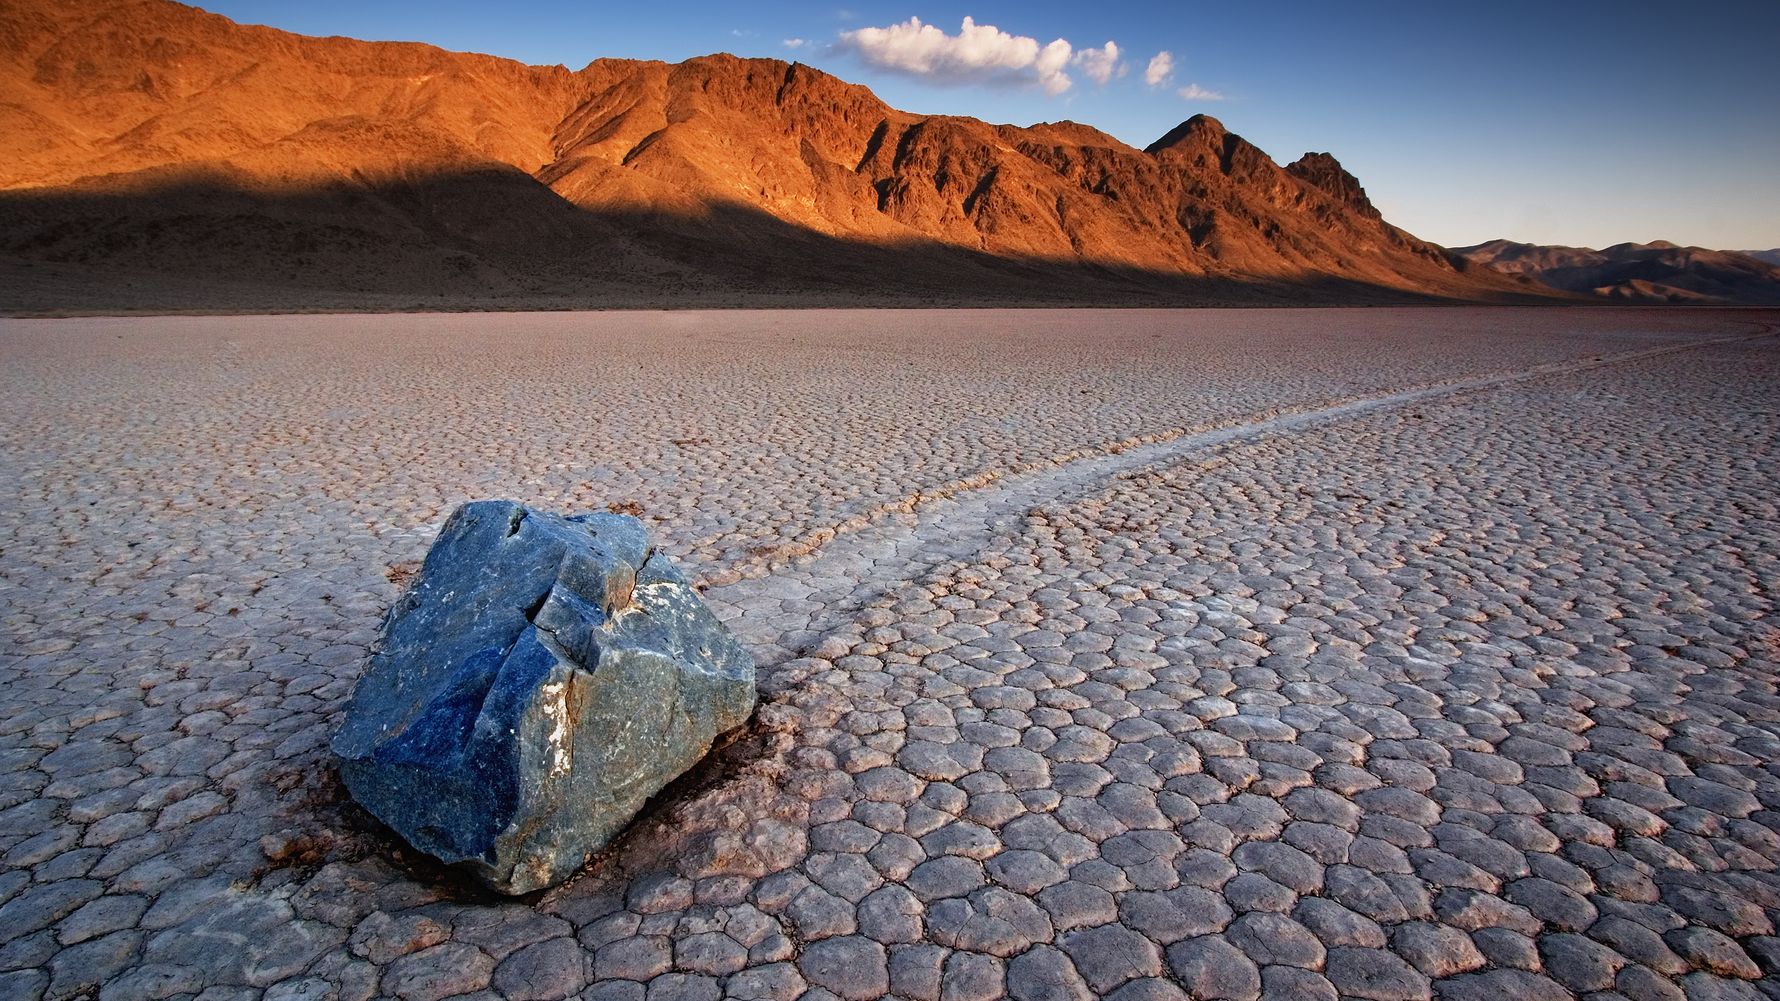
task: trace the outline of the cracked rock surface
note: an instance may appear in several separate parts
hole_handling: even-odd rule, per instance
[[[614,512],[564,516],[532,511],[510,500],[467,503],[448,518],[409,591],[394,605],[332,743],[353,798],[414,846],[448,863],[460,863],[486,884],[505,893],[527,893],[565,880],[611,840],[652,796],[702,758],[717,737],[745,723],[755,704],[753,661],[702,603],[668,557],[648,544],[646,529],[636,518]]]
[[[121,319],[0,323],[0,776],[0,998],[255,999],[1079,998],[1752,999],[1780,997],[1780,647],[1774,582],[1780,579],[1780,355],[1773,312],[1435,309],[1170,313],[972,312]],[[526,900],[495,897],[406,850],[343,797],[327,749],[386,612],[455,504],[502,491],[542,511],[631,503],[759,665],[758,721],[699,781],[640,817],[591,871]]]

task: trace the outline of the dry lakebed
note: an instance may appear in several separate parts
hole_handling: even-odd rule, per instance
[[[335,1001],[995,998],[1546,1001],[1780,998],[1780,310],[1392,308],[1307,310],[860,310],[0,319],[0,998]],[[409,849],[346,798],[327,747],[384,614],[457,503],[493,496],[551,511],[639,515],[759,664],[760,709],[708,759],[655,800],[610,850],[562,887],[504,899]]]

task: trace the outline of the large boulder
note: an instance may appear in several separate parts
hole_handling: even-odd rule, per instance
[[[505,500],[466,503],[448,519],[412,586],[394,607],[333,742],[347,787],[358,802],[419,849],[467,869],[496,890],[517,894],[549,886],[570,876],[619,832],[649,798],[705,755],[718,735],[745,722],[755,705],[754,663],[662,553],[651,546],[638,519],[618,514],[551,515]]]

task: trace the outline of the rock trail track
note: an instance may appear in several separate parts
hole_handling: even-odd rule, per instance
[[[1772,313],[1433,310],[1147,315],[922,314],[923,331],[871,331],[859,315],[73,321],[0,327],[0,476],[17,485],[0,519],[0,998],[336,1001],[994,998],[1708,1001],[1780,999],[1780,352]],[[414,857],[341,798],[324,746],[399,577],[457,498],[512,491],[559,509],[635,499],[761,661],[762,704],[754,723],[575,881],[529,899],[496,899]]]
[[[1644,349],[1548,363],[1517,371],[1493,373],[1274,413],[1255,414],[1234,423],[1115,443],[1093,452],[1030,469],[913,495],[864,517],[810,535],[829,541],[780,547],[775,553],[800,552],[796,560],[754,561],[703,579],[702,594],[769,665],[796,652],[795,648],[856,612],[865,602],[947,560],[965,558],[980,551],[1034,505],[1066,499],[1114,479],[1224,445],[1297,430],[1424,401],[1488,390],[1546,376],[1561,375],[1775,336],[1775,324],[1754,324],[1756,331]],[[743,617],[744,610],[786,600],[820,604],[820,613]]]

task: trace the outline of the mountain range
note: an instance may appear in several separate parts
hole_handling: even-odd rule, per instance
[[[1606,264],[1569,258],[1540,269],[1491,244],[1458,255],[1389,224],[1333,155],[1312,152],[1284,167],[1209,116],[1193,116],[1142,150],[1077,122],[1019,127],[897,111],[869,91],[802,64],[718,54],[677,63],[601,58],[576,71],[414,44],[311,37],[244,24],[167,0],[0,0],[0,311],[68,310],[530,308],[705,305],[1106,304],[1122,305],[1577,301],[1607,285],[1640,299],[1717,298],[1732,281],[1687,282],[1665,272],[1586,280],[1572,273]]]
[[[1726,252],[1657,241],[1647,244],[1625,243],[1602,249],[1537,245],[1496,240],[1479,245],[1453,249],[1456,255],[1510,274],[1523,275],[1555,288],[1614,300],[1700,304],[1780,304],[1780,267],[1763,257],[1764,252]]]
[[[166,0],[0,0],[0,279],[10,308],[377,308],[807,302],[1283,303],[1533,299],[1549,294],[1533,283],[1470,264],[1387,223],[1334,157],[1316,152],[1284,167],[1212,118],[1196,115],[1141,151],[1088,126],[1067,122],[1018,127],[896,111],[867,90],[801,64],[713,55],[676,64],[603,58],[575,71],[411,44],[310,37],[244,24]]]

